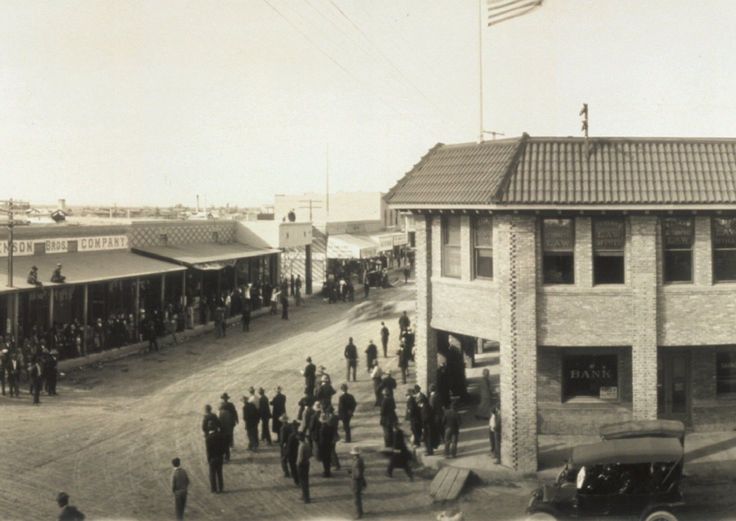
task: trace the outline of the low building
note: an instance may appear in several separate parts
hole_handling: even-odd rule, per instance
[[[423,386],[436,381],[438,358],[453,342],[464,346],[496,341],[499,345],[503,464],[524,471],[537,469],[537,434],[595,434],[602,423],[630,419],[677,418],[694,430],[732,429],[736,411],[736,290],[736,139],[576,138],[536,138],[525,135],[521,138],[459,145],[437,145],[387,194],[391,208],[413,213],[416,231],[417,339],[417,372]]]

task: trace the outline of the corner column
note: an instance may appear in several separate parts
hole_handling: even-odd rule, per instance
[[[656,216],[631,216],[631,270],[633,339],[632,346],[632,363],[633,415],[634,419],[657,419],[657,348],[658,344],[657,325],[657,290],[659,277],[657,272],[659,245],[658,220]]]
[[[502,464],[520,472],[535,472],[537,468],[537,334],[536,311],[536,220],[535,216],[515,215],[504,215],[495,218],[499,244],[499,292],[501,316],[500,351],[500,394],[502,431],[501,454]]]
[[[88,284],[85,283],[83,286],[83,336],[82,340],[83,350],[83,355],[87,355],[89,347],[88,344],[88,338],[87,329],[89,321],[89,316],[88,309],[89,307]]]
[[[417,383],[421,386],[426,394],[429,385],[436,380],[437,358],[437,344],[436,335],[431,326],[432,307],[431,303],[432,293],[431,283],[432,265],[432,216],[424,215],[415,215],[416,231],[416,258],[415,262],[416,296],[416,314],[414,327],[415,331]]]

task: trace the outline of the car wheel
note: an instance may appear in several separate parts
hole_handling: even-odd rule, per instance
[[[544,512],[538,512],[531,514],[526,517],[526,521],[556,521],[556,517],[551,514]]]
[[[670,512],[665,510],[658,510],[651,512],[642,518],[642,521],[678,521],[676,516]]]

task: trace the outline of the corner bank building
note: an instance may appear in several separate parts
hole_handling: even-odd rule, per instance
[[[416,226],[417,366],[419,384],[426,386],[435,381],[438,355],[450,337],[499,343],[502,463],[520,471],[537,469],[537,434],[596,434],[600,424],[631,419],[679,418],[694,430],[732,430],[736,420],[736,139],[584,138],[534,138],[525,134],[519,138],[480,143],[434,146],[386,197],[392,208],[413,214]]]

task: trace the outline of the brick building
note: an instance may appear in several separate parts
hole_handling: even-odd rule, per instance
[[[387,194],[390,207],[413,214],[416,228],[417,334],[419,382],[427,385],[436,379],[438,355],[454,337],[462,343],[490,340],[500,344],[500,395],[503,426],[502,460],[506,465],[525,471],[537,469],[537,434],[595,434],[602,423],[630,419],[677,418],[696,430],[732,429],[736,420],[736,202],[736,139],[534,138],[524,134],[522,138],[460,145],[437,145]]]

